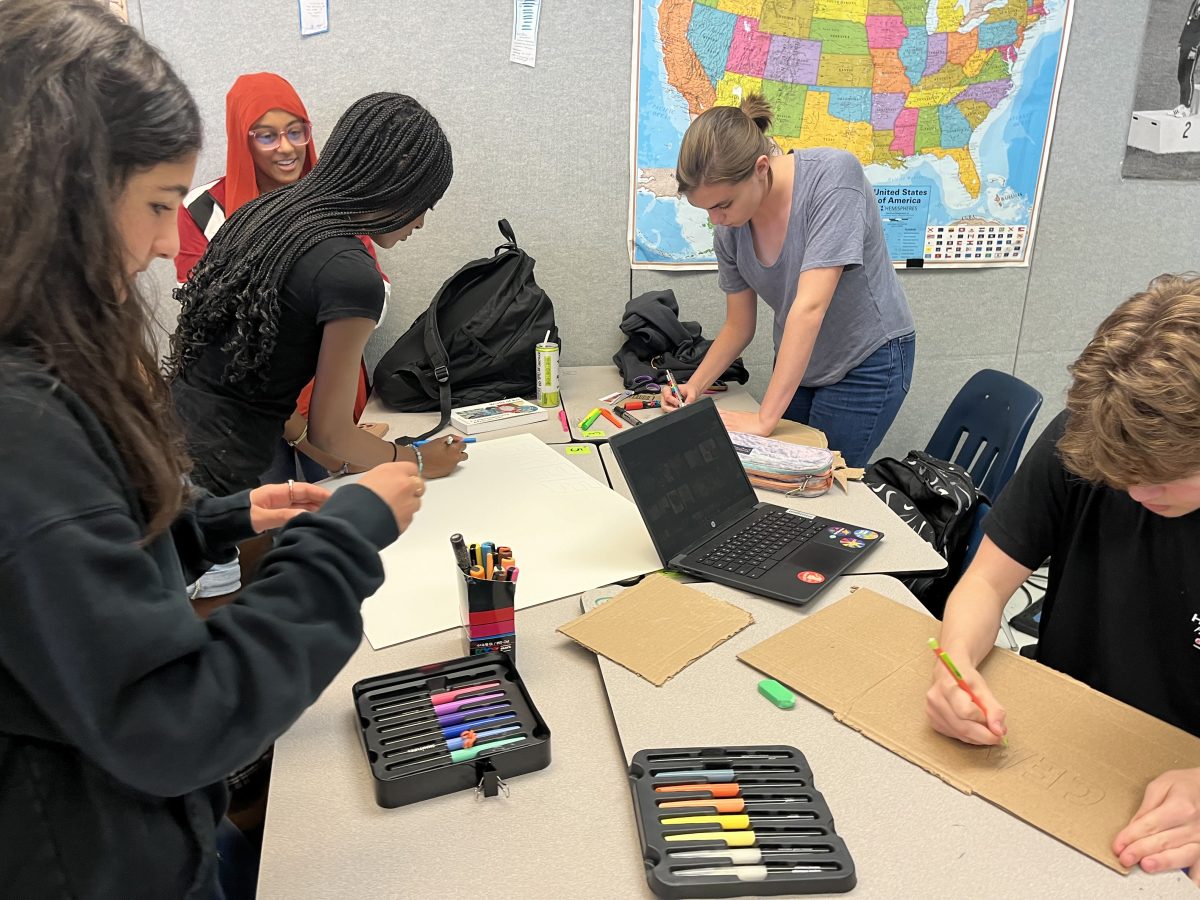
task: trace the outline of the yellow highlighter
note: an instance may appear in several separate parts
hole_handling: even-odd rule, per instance
[[[662,837],[668,842],[715,841],[722,842],[729,847],[747,847],[754,846],[758,835],[753,831],[732,831],[726,832],[708,831],[674,834],[666,834]],[[792,829],[786,832],[767,831],[762,833],[763,838],[772,842],[828,837],[829,829],[813,827]]]
[[[727,814],[719,815],[678,816],[660,819],[660,825],[687,825],[718,824],[724,830],[741,830],[750,828],[750,817],[745,814]]]

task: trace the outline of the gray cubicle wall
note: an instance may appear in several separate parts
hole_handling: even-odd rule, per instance
[[[169,57],[198,96],[209,137],[196,178],[210,180],[224,170],[223,96],[239,73],[271,69],[291,79],[310,108],[320,142],[347,103],[372,90],[401,90],[421,98],[441,120],[455,149],[456,179],[420,234],[381,258],[393,282],[395,302],[367,353],[374,358],[400,333],[459,264],[490,252],[499,240],[495,219],[509,217],[523,246],[538,259],[537,278],[556,302],[567,364],[605,364],[622,340],[616,324],[630,295],[665,287],[674,288],[687,318],[699,319],[710,337],[720,325],[724,303],[713,274],[630,273],[627,254],[628,142],[633,0],[610,3],[544,2],[536,69],[508,63],[512,4],[501,0],[437,3],[331,0],[331,32],[301,40],[295,0],[244,2],[131,0],[131,18]],[[1200,185],[1122,180],[1119,175],[1149,0],[1085,0],[1076,7],[1032,266],[1024,269],[902,273],[919,329],[917,369],[908,402],[880,454],[901,454],[924,443],[958,386],[979,367],[1015,372],[1047,395],[1039,426],[1062,406],[1067,366],[1106,312],[1125,294],[1163,271],[1197,269]],[[769,323],[761,315],[759,333],[746,356],[760,395],[770,368]],[[152,272],[167,325],[174,311],[165,293],[173,278],[165,265]]]

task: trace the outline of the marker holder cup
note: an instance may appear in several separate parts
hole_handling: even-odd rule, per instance
[[[855,866],[843,839],[835,833],[833,817],[823,796],[814,788],[811,768],[798,748],[782,745],[639,750],[632,758],[629,774],[648,884],[655,895],[665,898],[717,898],[847,892],[856,885]],[[721,821],[673,823],[667,819],[720,816]],[[679,786],[710,784],[714,797],[708,789],[677,790]],[[735,820],[748,814],[748,825]]]
[[[485,796],[495,796],[511,778],[549,766],[551,756],[550,731],[532,701],[510,655],[495,651],[419,667],[361,680],[351,689],[378,806],[390,808],[473,788]],[[477,720],[476,732],[504,728],[503,738],[521,737],[522,741],[502,746],[471,759],[455,762],[450,758],[449,741],[460,740]],[[437,720],[431,697],[448,692],[456,692],[452,702],[460,704],[450,715],[462,720],[444,725]],[[481,738],[481,744],[494,738]]]
[[[515,613],[515,594],[518,582],[474,578],[469,575],[460,573],[460,619],[462,628],[463,650],[466,656],[497,651],[503,651],[515,660],[516,654]]]

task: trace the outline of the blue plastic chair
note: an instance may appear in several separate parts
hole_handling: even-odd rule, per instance
[[[1013,375],[989,369],[977,372],[962,387],[943,416],[926,448],[926,452],[938,458],[955,462],[968,471],[978,489],[994,502],[1014,472],[1030,429],[1043,400],[1042,394]]]

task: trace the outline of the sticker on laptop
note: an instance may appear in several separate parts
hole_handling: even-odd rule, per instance
[[[821,584],[826,580],[826,576],[819,572],[808,570],[798,572],[796,576],[798,580],[808,584]]]
[[[839,540],[840,545],[850,549],[860,549],[866,546],[866,542],[862,540],[852,537],[844,537]]]
[[[853,536],[867,541],[872,541],[878,539],[880,535],[876,532],[868,529],[857,529],[853,531]]]
[[[834,539],[852,536],[852,532],[849,528],[834,526],[829,527],[827,532],[830,539]]]

